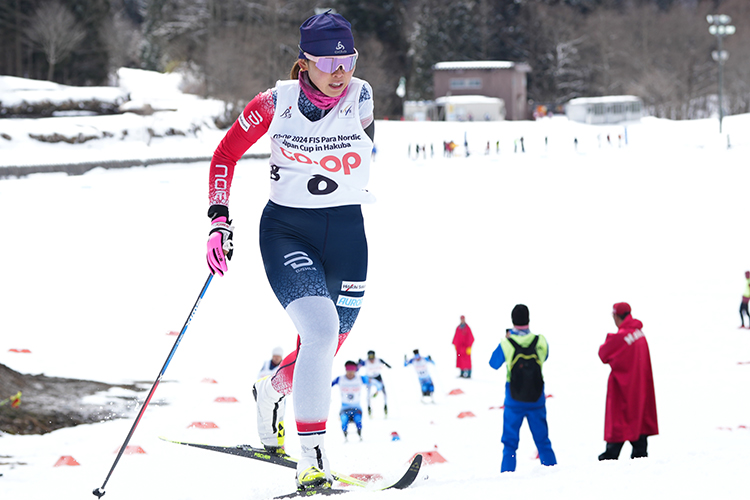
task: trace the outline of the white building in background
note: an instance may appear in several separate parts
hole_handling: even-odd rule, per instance
[[[640,121],[642,115],[643,103],[638,96],[607,96],[587,98],[578,98],[570,100],[565,107],[565,113],[569,120],[589,124],[611,124],[632,121]]]
[[[411,121],[429,121],[436,120],[435,103],[434,101],[403,101],[403,119]]]
[[[438,120],[453,121],[497,121],[504,120],[506,113],[504,100],[500,98],[475,95],[455,95],[451,96],[446,96],[435,99]]]
[[[521,62],[490,60],[492,61],[453,61],[439,62],[433,65],[433,78],[434,94],[436,98],[452,96],[473,96],[480,95],[488,97],[502,99],[506,110],[504,114],[506,120],[525,120],[529,118],[529,106],[527,98],[527,74],[532,70],[528,64]]]
[[[404,106],[404,116],[406,120],[422,121],[426,120],[453,121],[497,121],[504,120],[506,112],[503,99],[476,95],[463,95],[459,96],[448,96],[440,97],[432,101],[405,101]]]

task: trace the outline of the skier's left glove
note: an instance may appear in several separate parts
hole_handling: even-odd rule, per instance
[[[218,273],[223,276],[228,270],[227,261],[233,256],[233,232],[234,228],[229,220],[228,207],[221,205],[213,205],[209,208],[208,215],[212,220],[211,228],[207,244],[207,263],[212,274]]]

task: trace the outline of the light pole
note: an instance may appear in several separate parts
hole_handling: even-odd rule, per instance
[[[709,33],[717,37],[718,46],[718,50],[712,52],[713,59],[718,62],[719,67],[718,86],[719,113],[720,135],[722,132],[722,124],[724,111],[723,106],[723,65],[728,57],[728,52],[723,49],[723,38],[735,33],[735,26],[729,24],[732,17],[722,14],[717,15],[707,15],[707,22],[710,24],[709,29]]]

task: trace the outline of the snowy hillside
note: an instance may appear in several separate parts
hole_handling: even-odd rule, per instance
[[[119,88],[96,87],[89,91],[92,99],[108,102],[117,102],[125,114],[98,116],[66,114],[48,118],[0,120],[0,176],[3,167],[139,160],[146,162],[156,159],[171,158],[192,158],[209,156],[224,134],[214,125],[214,118],[222,114],[224,105],[221,101],[203,99],[180,92],[182,77],[178,74],[162,74],[134,69],[122,68],[119,72]],[[21,102],[60,102],[80,100],[87,89],[63,86],[47,82],[0,76],[0,102],[10,105]],[[262,151],[264,143],[258,145],[258,154],[268,153],[267,147]],[[50,136],[58,142],[50,142]]]
[[[719,136],[717,120],[674,122],[647,118],[626,128],[584,126],[559,118],[533,122],[415,123],[378,121],[376,127],[377,154],[369,186],[379,202],[364,208],[370,253],[367,295],[359,319],[336,360],[335,373],[343,373],[343,361],[364,357],[369,348],[394,366],[383,375],[390,396],[387,420],[376,397],[373,418],[364,418],[364,440],[345,443],[338,424],[339,391],[334,388],[327,442],[332,468],[344,473],[380,473],[387,478],[399,476],[414,453],[437,451],[447,462],[427,465],[412,489],[379,493],[383,499],[544,497],[565,500],[588,498],[746,498],[745,472],[750,441],[750,330],[739,330],[738,306],[750,260],[746,210],[750,177],[750,115],[726,117],[725,136]],[[18,371],[140,385],[149,389],[176,339],[167,333],[181,328],[206,278],[207,163],[176,164],[118,170],[95,169],[82,176],[50,174],[0,180],[3,285],[0,289],[0,362]],[[257,243],[258,219],[268,193],[267,161],[243,160],[237,167],[230,206],[235,228],[235,253],[227,276],[214,279],[132,440],[145,454],[124,455],[107,486],[105,499],[162,498],[189,500],[211,498],[266,499],[293,490],[294,471],[239,458],[166,444],[158,436],[219,444],[257,443],[251,386],[262,363],[278,344],[288,353],[295,341],[294,328],[267,285]],[[42,436],[0,436],[0,493],[4,500],[85,499],[101,485],[133,421],[133,414],[116,421],[61,430]],[[629,460],[630,446],[626,444],[620,461],[601,463],[607,369],[596,353],[612,325],[611,304],[627,300],[643,326],[651,348],[661,435],[649,439],[649,459]],[[550,344],[550,360],[544,365],[550,435],[559,465],[540,467],[527,426],[523,427],[517,472],[500,475],[503,375],[488,366],[489,356],[510,324],[510,311],[517,302],[530,306],[532,331],[545,334]],[[152,141],[109,138],[78,145],[40,145],[19,137],[34,127],[91,127],[123,131],[139,115],[53,118],[46,120],[0,120],[1,131],[14,135],[13,141],[0,140],[0,164],[37,164],[75,157],[104,161],[129,153],[162,155],[178,150],[209,156],[221,136],[175,136]],[[415,348],[435,358],[436,405],[421,404],[416,376],[401,360]],[[462,313],[475,334],[473,379],[458,379],[451,339]],[[441,156],[444,139],[460,144],[453,159]],[[62,456],[72,456],[81,465],[54,467]],[[298,440],[289,432],[288,452],[298,453]],[[426,156],[413,159],[416,144],[428,146]],[[194,422],[213,422],[217,429],[196,429]],[[526,153],[512,152],[521,136]],[[179,93],[164,93],[163,99],[184,99]]]

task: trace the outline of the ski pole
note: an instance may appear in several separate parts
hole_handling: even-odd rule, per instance
[[[214,275],[210,273],[204,285],[171,350],[160,372],[143,404],[136,418],[134,423],[116,457],[112,466],[101,487],[93,490],[93,494],[100,499],[105,493],[104,489],[127,446],[151,399],[163,376],[180,342],[195,314],[199,304],[203,297]]]

